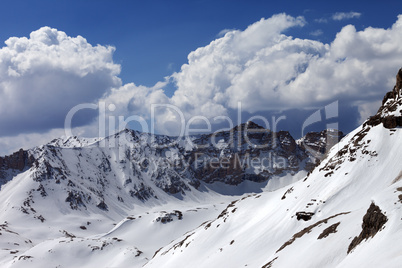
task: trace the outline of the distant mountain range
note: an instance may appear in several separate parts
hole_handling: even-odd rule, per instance
[[[0,158],[0,180],[3,184],[20,173],[29,171],[32,179],[40,183],[44,188],[53,184],[65,185],[70,201],[77,205],[70,205],[76,209],[78,203],[83,206],[95,200],[105,202],[104,189],[103,185],[109,184],[109,180],[118,181],[116,185],[121,188],[121,195],[132,202],[131,197],[144,201],[164,194],[181,195],[198,189],[202,183],[210,184],[220,182],[231,185],[238,185],[248,181],[263,183],[289,175],[311,171],[327,151],[343,137],[343,133],[335,130],[309,133],[299,140],[295,140],[287,131],[272,132],[252,122],[248,122],[230,130],[212,134],[181,138],[148,134],[127,129],[104,139],[89,139],[74,137],[54,140],[48,144],[25,151],[21,150],[9,156]],[[92,183],[101,185],[96,192],[84,187],[81,180],[89,182],[88,187],[95,188]]]

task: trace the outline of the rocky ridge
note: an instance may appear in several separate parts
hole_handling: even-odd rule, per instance
[[[238,185],[246,181],[261,183],[274,178],[310,171],[319,161],[319,157],[343,136],[339,131],[325,131],[318,133],[309,133],[299,141],[295,141],[288,131],[273,132],[252,122],[248,122],[227,131],[179,139],[173,137],[153,135],[126,129],[103,140],[72,138],[54,140],[48,144],[27,151],[21,150],[13,155],[0,158],[0,176],[3,184],[21,172],[29,172],[32,179],[40,184],[38,188],[43,198],[60,184],[65,188],[65,201],[71,209],[85,209],[91,204],[102,210],[108,211],[108,203],[115,202],[123,203],[133,198],[144,202],[149,199],[157,199],[163,193],[179,197],[189,192],[198,190],[202,183],[209,184],[219,182],[231,185]],[[108,187],[117,187],[122,194],[114,196],[108,196]],[[30,212],[29,201],[20,206],[22,211]]]

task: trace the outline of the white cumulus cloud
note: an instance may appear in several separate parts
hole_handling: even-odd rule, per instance
[[[322,106],[338,99],[347,105],[357,107],[363,117],[367,116],[367,104],[382,98],[384,92],[391,89],[395,79],[394,75],[401,66],[402,50],[402,16],[388,29],[370,27],[358,32],[353,25],[345,26],[336,36],[332,43],[326,44],[314,40],[294,38],[285,34],[287,29],[294,27],[302,27],[305,23],[304,18],[296,18],[282,14],[267,19],[263,19],[251,25],[243,31],[232,31],[189,54],[188,63],[183,65],[180,71],[171,75],[178,88],[170,99],[163,94],[163,85],[157,90],[137,86],[138,93],[131,98],[129,103],[137,110],[147,111],[152,103],[166,103],[179,108],[186,120],[196,116],[202,116],[210,120],[217,116],[227,116],[233,113],[241,101],[243,111],[251,114],[267,111],[294,109],[309,109]],[[157,122],[161,122],[159,130],[167,134],[173,134],[170,130],[176,130],[181,118],[177,112],[171,109],[163,109],[157,115]],[[152,99],[147,96],[157,96]],[[116,94],[121,90],[116,90]]]
[[[117,75],[120,73],[120,65],[113,63],[113,57],[114,48],[97,45],[92,47],[82,36],[70,37],[65,33],[49,27],[44,27],[31,33],[29,37],[11,37],[5,42],[5,46],[0,49],[0,125],[5,127],[0,128],[0,136],[18,135],[23,133],[44,132],[63,126],[65,116],[72,107],[82,102],[91,102],[100,98],[112,88],[120,86],[121,82]],[[81,124],[87,123],[88,119],[82,118]]]

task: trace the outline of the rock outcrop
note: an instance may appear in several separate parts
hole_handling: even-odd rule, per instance
[[[34,160],[28,156],[28,153],[22,149],[18,150],[20,151],[14,153],[10,156],[0,157],[0,168],[5,169],[13,169],[21,171],[26,167],[30,167],[32,164]]]
[[[198,139],[194,140],[196,147],[191,153],[190,161],[192,170],[197,179],[209,183],[220,181],[232,185],[236,185],[246,180],[257,182],[263,182],[275,175],[296,172],[304,168],[305,162],[309,162],[308,156],[304,150],[299,146],[289,132],[285,131],[273,132],[258,125],[252,122],[249,122],[235,127],[231,130],[202,136]]]
[[[388,220],[386,216],[384,215],[379,207],[373,203],[372,202],[369,208],[363,218],[362,229],[361,233],[356,237],[352,240],[351,244],[350,244],[347,252],[349,253],[358,245],[364,240],[366,240],[371,237],[373,237],[382,229],[384,225],[387,221]]]
[[[305,171],[306,170],[310,172],[320,163],[320,161],[324,159],[331,148],[336,144],[345,136],[343,132],[338,130],[332,129],[327,129],[329,130],[324,130],[320,132],[310,132],[296,142],[300,145],[300,146],[306,153],[310,155],[312,160],[306,163]]]
[[[369,120],[365,122],[365,125],[375,126],[382,123],[385,128],[390,129],[402,126],[402,111],[400,108],[402,103],[402,99],[400,96],[400,92],[402,85],[402,67],[396,76],[396,83],[392,91],[386,93],[383,99],[382,104],[377,113],[377,114],[369,118]]]
[[[21,149],[17,152],[13,153],[13,154],[8,156],[0,157],[0,185],[3,184],[9,180],[13,178],[12,177],[26,169],[30,168],[33,164],[35,160],[33,156],[28,153],[28,151],[23,151],[25,150]]]
[[[402,87],[402,67],[398,72],[396,76],[396,83],[393,89],[394,96],[395,98],[399,98],[400,96],[400,90]]]

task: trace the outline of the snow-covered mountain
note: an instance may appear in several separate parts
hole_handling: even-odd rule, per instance
[[[227,206],[218,217],[205,223],[162,248],[144,267],[180,267],[184,264],[195,267],[401,267],[402,259],[402,247],[400,242],[402,238],[402,152],[400,148],[402,144],[402,99],[395,100],[388,96],[376,115],[372,117],[361,126],[347,135],[311,173],[303,179],[283,189],[271,192],[249,195],[234,201]]]
[[[304,148],[303,144],[313,145],[316,141],[307,137],[296,142],[288,132],[282,131],[275,133],[263,128],[252,122],[248,122],[230,130],[212,134],[181,138],[155,135],[129,130],[125,130],[104,139],[87,139],[75,137],[53,140],[48,144],[25,151],[21,150],[13,155],[0,158],[0,174],[2,186],[0,193],[0,220],[3,224],[1,251],[3,265],[23,265],[26,261],[35,263],[44,246],[52,248],[51,252],[63,247],[66,237],[78,252],[82,252],[81,243],[89,243],[91,252],[112,244],[130,251],[138,263],[144,264],[152,257],[156,250],[207,220],[215,218],[234,197],[246,193],[277,189],[304,177],[318,159]],[[129,231],[133,241],[116,237],[109,238],[110,234],[120,234],[125,237],[123,229]],[[159,237],[145,238],[154,232],[161,233]],[[77,237],[83,238],[75,246]],[[336,131],[339,139],[343,134]],[[337,142],[330,141],[328,147]]]
[[[104,209],[107,209],[107,203],[116,201],[123,202],[134,198],[144,201],[154,198],[156,199],[166,193],[180,197],[193,190],[202,190],[202,183],[210,185],[218,182],[230,185],[243,185],[247,182],[267,183],[271,184],[284,177],[300,178],[314,167],[319,157],[311,153],[312,150],[321,153],[325,153],[325,149],[337,143],[343,134],[339,131],[315,133],[310,133],[296,142],[288,132],[282,131],[275,133],[263,128],[252,122],[248,122],[230,130],[206,135],[181,138],[146,134],[127,129],[104,139],[89,139],[74,137],[54,140],[48,144],[26,151],[21,150],[13,155],[0,158],[0,184],[4,184],[20,173],[28,171],[32,179],[40,184],[42,195],[46,197],[46,190],[53,189],[56,184],[66,187],[71,208],[76,209],[89,203],[105,204]],[[121,192],[119,196],[108,196],[110,184],[114,184],[115,192]],[[325,140],[329,136],[331,140]]]
[[[402,140],[402,99],[395,99],[388,93],[378,113],[348,135],[328,152],[323,149],[342,136],[338,131],[311,133],[296,141],[286,132],[273,133],[251,122],[236,127],[230,131],[178,139],[174,137],[158,136],[126,130],[102,140],[72,138],[56,140],[46,145],[17,153],[0,159],[2,183],[0,194],[0,267],[257,267],[399,267],[402,262],[402,248],[398,242],[402,237],[402,152],[399,148]],[[254,159],[267,159],[259,162]]]

